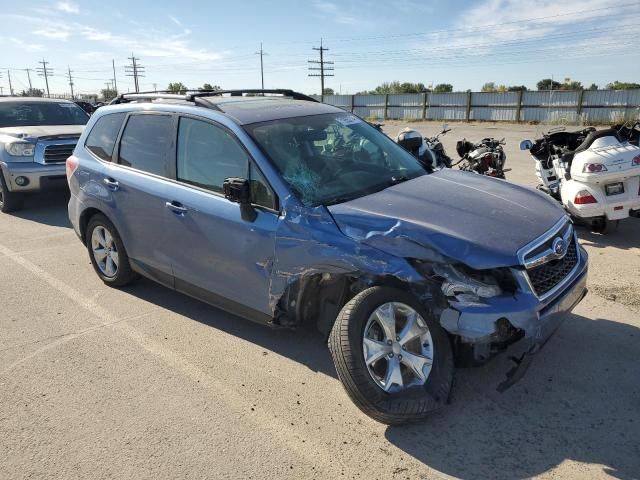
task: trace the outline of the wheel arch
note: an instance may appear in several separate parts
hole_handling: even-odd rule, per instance
[[[105,216],[113,225],[113,221],[111,219],[104,211],[94,207],[89,207],[82,211],[79,219],[79,223],[80,237],[82,242],[86,245],[86,238],[87,228],[91,218],[98,214]]]

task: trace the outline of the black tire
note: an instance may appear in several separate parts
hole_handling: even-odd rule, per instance
[[[8,213],[12,212],[17,211],[23,208],[24,202],[24,194],[15,192],[10,192],[5,181],[4,174],[0,169],[0,211],[4,213]]]
[[[372,287],[358,294],[344,306],[336,320],[329,337],[329,347],[339,378],[352,401],[367,415],[384,424],[393,425],[419,421],[446,404],[453,383],[454,363],[450,342],[447,334],[434,318],[430,311],[418,302],[414,296],[402,290],[386,287]],[[397,393],[387,393],[373,381],[365,363],[362,343],[366,324],[371,314],[380,306],[388,302],[401,302],[411,307],[423,317],[430,331],[435,352],[432,369],[424,385],[405,389]]]
[[[120,236],[115,227],[108,218],[101,214],[96,214],[90,218],[87,227],[85,241],[91,262],[96,273],[106,285],[117,288],[125,286],[136,280],[139,276],[132,270],[126,250]],[[94,230],[99,227],[105,228],[111,235],[115,244],[119,256],[117,270],[114,276],[107,276],[99,267],[92,248],[92,237]]]

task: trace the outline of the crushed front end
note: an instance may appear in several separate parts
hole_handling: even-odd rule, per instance
[[[573,227],[568,219],[564,218],[542,236],[524,247],[518,253],[519,265],[495,271],[493,284],[476,280],[481,286],[468,280],[465,284],[449,272],[434,270],[443,280],[442,288],[449,305],[440,312],[440,323],[455,339],[459,366],[469,366],[482,364],[497,353],[508,348],[518,366],[509,375],[509,379],[498,388],[504,390],[521,378],[531,358],[546,342],[556,330],[564,318],[585,296],[588,265],[588,255],[580,245]]]

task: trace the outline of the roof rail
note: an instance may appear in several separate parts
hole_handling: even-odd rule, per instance
[[[192,99],[200,97],[217,96],[221,96],[228,93],[231,96],[242,96],[246,94],[264,95],[265,94],[277,94],[292,98],[295,100],[311,101],[317,103],[318,101],[312,97],[299,92],[294,91],[290,89],[235,89],[231,90],[204,90],[194,91],[194,93],[190,94],[190,98]]]
[[[194,103],[196,98],[215,96],[221,96],[225,94],[232,96],[242,96],[246,94],[262,95],[267,94],[278,94],[298,100],[317,102],[313,97],[288,89],[236,89],[232,90],[184,90],[180,93],[169,91],[154,91],[126,93],[120,94],[109,102],[109,105],[125,103],[140,100],[167,99],[191,101]]]

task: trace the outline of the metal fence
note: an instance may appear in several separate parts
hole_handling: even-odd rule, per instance
[[[615,123],[640,116],[640,90],[533,91],[496,93],[480,92],[442,93],[372,95],[336,95],[316,96],[317,99],[352,112],[365,118],[432,120],[454,120],[467,121],[476,120],[522,122]]]

